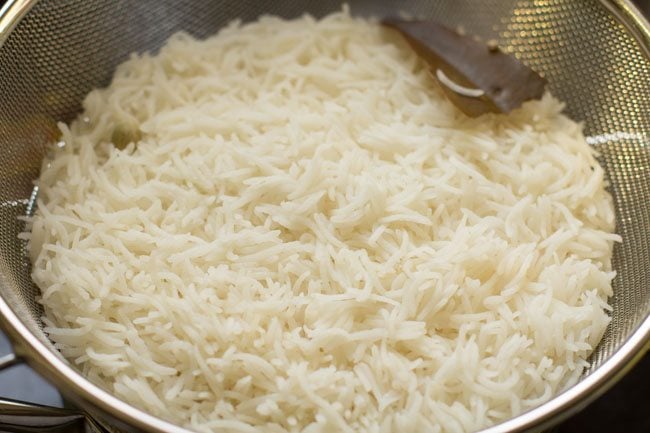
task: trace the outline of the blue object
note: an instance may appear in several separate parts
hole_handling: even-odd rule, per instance
[[[17,365],[0,372],[0,399],[5,398],[58,407],[63,407],[62,400],[60,395],[57,390],[26,365]],[[5,335],[0,332],[0,356],[5,355],[11,352],[11,347]]]

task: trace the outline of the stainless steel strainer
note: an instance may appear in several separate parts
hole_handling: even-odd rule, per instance
[[[80,110],[80,102],[91,88],[107,85],[115,67],[132,53],[155,50],[173,33],[182,29],[202,38],[212,34],[234,17],[251,20],[266,12],[292,18],[307,12],[319,16],[340,8],[340,1],[184,0],[10,0],[0,12],[0,322],[15,344],[15,354],[0,358],[0,369],[22,358],[60,388],[65,395],[103,423],[125,431],[180,432],[186,431],[135,409],[85,380],[54,348],[42,330],[40,308],[35,299],[38,291],[31,281],[23,244],[17,236],[25,227],[18,217],[29,213],[33,188],[47,145],[56,139],[55,121],[71,121]],[[650,28],[635,8],[624,0],[349,0],[353,14],[383,17],[402,11],[419,16],[430,16],[451,26],[461,25],[486,39],[496,38],[504,48],[547,77],[552,92],[566,102],[566,113],[583,122],[591,144],[600,151],[600,162],[606,171],[617,212],[617,230],[624,242],[616,246],[614,264],[617,273],[611,324],[580,383],[544,405],[485,432],[539,430],[581,408],[611,385],[647,349],[650,327]]]

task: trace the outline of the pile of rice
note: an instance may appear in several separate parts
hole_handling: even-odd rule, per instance
[[[549,94],[507,116],[465,117],[445,99],[425,67],[403,41],[371,20],[351,18],[345,10],[318,20],[308,17],[287,21],[267,16],[247,25],[235,22],[205,41],[178,33],[155,55],[135,55],[117,69],[110,87],[90,92],[84,103],[84,113],[69,126],[61,124],[62,138],[39,178],[40,193],[30,241],[34,279],[42,291],[46,331],[62,353],[90,379],[136,407],[200,432],[464,432],[491,425],[542,403],[577,380],[608,322],[606,298],[612,294],[610,259],[615,236],[612,203],[604,188],[603,173],[577,124],[561,114],[562,105]]]

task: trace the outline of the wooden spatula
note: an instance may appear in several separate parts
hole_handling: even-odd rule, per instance
[[[529,100],[538,99],[543,95],[546,80],[512,56],[504,53],[495,45],[486,44],[470,36],[463,35],[433,21],[386,18],[381,23],[401,33],[416,52],[430,65],[433,76],[438,80],[449,99],[467,115],[475,117],[488,112],[507,113]]]

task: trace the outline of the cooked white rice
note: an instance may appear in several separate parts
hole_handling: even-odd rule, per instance
[[[155,55],[135,55],[117,69],[110,87],[89,93],[81,117],[69,126],[61,124],[62,140],[39,178],[40,193],[31,236],[33,278],[41,289],[48,333],[59,349],[90,379],[136,407],[201,432],[465,432],[493,424],[538,405],[577,380],[608,322],[606,298],[612,294],[610,261],[615,227],[611,201],[604,189],[603,173],[577,124],[561,114],[562,104],[548,95],[507,116],[464,117],[444,97],[413,51],[374,22],[351,18],[346,10],[317,21],[310,17],[287,21],[268,16],[250,24],[233,23],[206,41],[178,33]],[[137,141],[119,150],[125,136]]]

